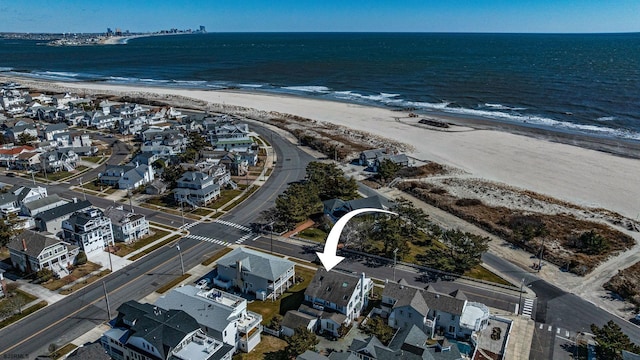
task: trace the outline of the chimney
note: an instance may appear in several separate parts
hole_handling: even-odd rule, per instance
[[[77,203],[77,198],[75,197],[72,198],[73,203]]]
[[[25,251],[26,253],[27,249],[26,240],[24,238],[22,239],[23,251]]]
[[[236,259],[236,286],[237,286],[242,290],[240,291],[244,291],[243,287],[242,272],[242,262],[239,258],[237,261]]]

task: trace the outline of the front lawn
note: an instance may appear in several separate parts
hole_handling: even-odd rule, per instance
[[[304,293],[316,271],[314,270],[302,267],[296,267],[296,277],[302,277],[303,280],[285,291],[286,292],[274,301],[268,300],[264,301],[256,300],[248,304],[247,309],[254,312],[261,314],[263,318],[262,324],[266,326],[276,314],[284,315],[288,310],[297,310],[304,300]]]
[[[169,232],[167,231],[157,229],[153,229],[153,234],[149,235],[142,239],[136,241],[130,244],[119,243],[116,245],[117,249],[115,253],[118,256],[123,257],[134,251],[138,250],[152,243],[169,234]]]
[[[37,297],[18,289],[14,295],[17,299],[11,299],[7,297],[0,299],[0,314],[3,314],[11,310],[14,306],[11,300],[17,300],[13,302],[14,303],[27,304],[37,299]]]
[[[308,228],[298,233],[296,236],[309,240],[321,243],[324,243],[327,237],[327,233],[320,229],[316,228]]]
[[[221,194],[219,198],[209,206],[215,209],[218,209],[226,204],[237,196],[241,194],[243,190],[236,189],[226,190],[226,189],[221,191]]]
[[[87,264],[76,266],[70,274],[62,278],[58,279],[51,280],[41,285],[48,289],[54,291],[59,289],[63,286],[71,283],[84,276],[89,274],[94,271],[100,269],[100,265],[90,262],[85,263]]]
[[[233,360],[251,360],[274,359],[286,359],[284,351],[287,346],[287,342],[279,338],[264,334],[261,335],[261,342],[249,353],[240,353],[233,356]]]

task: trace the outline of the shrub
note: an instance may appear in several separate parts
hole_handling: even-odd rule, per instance
[[[455,205],[463,207],[466,206],[479,206],[483,204],[481,200],[480,199],[472,198],[461,198],[463,199],[458,199],[455,203]]]
[[[47,268],[43,268],[37,272],[36,273],[36,281],[40,283],[46,282],[47,281],[55,277],[56,275],[51,269]]]
[[[83,265],[87,263],[87,257],[85,252],[81,251],[80,251],[76,257],[76,265]]]

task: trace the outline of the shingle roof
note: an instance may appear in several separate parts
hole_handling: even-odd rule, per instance
[[[431,309],[433,309],[457,315],[461,315],[466,302],[466,297],[462,291],[455,292],[456,297],[446,294],[440,293],[429,287],[425,290],[408,285],[404,280],[397,283],[389,282],[384,286],[383,295],[397,300],[393,308],[410,305],[425,315]],[[416,293],[420,293],[424,301],[424,305],[420,300],[416,298]],[[424,307],[425,303],[427,307],[426,312],[424,312]]]
[[[119,313],[116,324],[122,326],[126,323],[133,324],[130,328],[131,332],[130,336],[135,336],[143,338],[157,349],[161,354],[162,358],[167,358],[170,351],[174,348],[190,333],[200,328],[195,319],[182,310],[166,310],[150,304],[143,304],[132,300],[124,303],[117,309]]]
[[[247,269],[254,276],[261,277],[269,280],[274,281],[284,274],[288,269],[296,264],[288,260],[264,253],[244,248],[237,248],[218,260],[218,265],[228,267],[235,268],[237,259],[242,261],[242,267]]]
[[[68,215],[72,214],[77,211],[91,207],[93,205],[87,200],[82,200],[84,201],[71,202],[60,206],[53,209],[48,210],[38,214],[35,218],[46,222]]]
[[[287,327],[291,329],[296,329],[300,327],[306,328],[310,322],[316,318],[310,315],[301,312],[296,310],[289,310],[285,315],[280,325]]]
[[[316,352],[310,350],[309,349],[295,359],[300,360],[325,360],[329,359],[329,358]]]
[[[27,209],[32,210],[47,206],[58,202],[63,201],[57,194],[54,194],[47,197],[29,202],[24,204],[24,205]]]
[[[332,271],[327,272],[324,268],[320,268],[315,274],[308,286],[305,292],[305,295],[329,301],[338,305],[339,306],[346,306],[356,288],[359,278],[349,275]]]
[[[52,236],[47,236],[43,233],[36,232],[31,230],[26,230],[11,239],[7,246],[8,248],[13,249],[26,254],[31,257],[37,257],[45,248],[62,242],[64,242],[57,238]],[[23,245],[24,245],[26,245],[26,252]]]
[[[95,342],[88,345],[81,346],[73,352],[73,353],[66,357],[66,359],[71,360],[110,360],[111,358],[106,352],[103,347],[99,342]]]

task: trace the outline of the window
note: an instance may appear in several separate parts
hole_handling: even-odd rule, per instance
[[[455,326],[449,326],[449,333],[455,333],[456,329]]]
[[[451,320],[455,320],[455,316],[453,313],[451,316]]]

